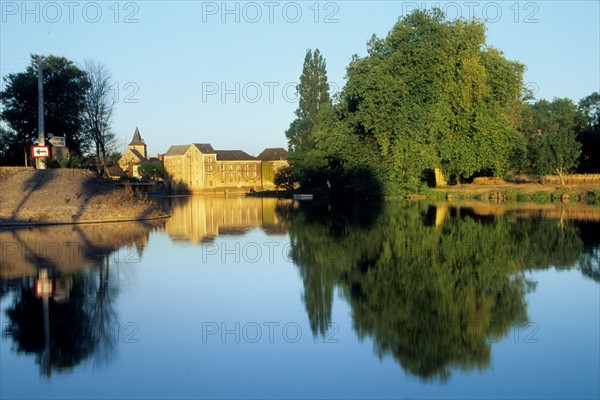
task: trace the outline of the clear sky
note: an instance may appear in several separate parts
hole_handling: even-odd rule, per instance
[[[527,66],[525,79],[538,98],[568,97],[576,101],[600,89],[600,10],[599,1],[377,1],[256,1],[252,2],[218,1],[66,1],[51,2],[1,1],[0,54],[0,75],[22,71],[29,63],[30,53],[65,56],[82,67],[84,59],[92,59],[104,64],[111,72],[119,97],[112,126],[123,146],[129,142],[137,125],[151,155],[164,153],[171,144],[210,143],[217,149],[242,149],[255,156],[266,147],[287,147],[284,131],[293,119],[297,101],[294,87],[298,82],[306,49],[319,48],[326,58],[329,78],[333,90],[343,87],[346,68],[353,54],[365,55],[367,42],[372,35],[385,36],[398,19],[416,7],[429,8],[437,3],[451,18],[472,16],[487,22],[487,43],[502,50],[509,59],[518,60]]]

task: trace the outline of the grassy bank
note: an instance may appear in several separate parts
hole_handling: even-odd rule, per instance
[[[568,184],[564,185],[533,183],[504,183],[506,184],[486,185],[469,184],[450,186],[443,188],[438,188],[430,189],[421,194],[416,194],[408,198],[421,198],[458,200],[477,200],[501,202],[512,201],[545,203],[554,202],[581,202],[591,204],[600,204],[600,184]]]
[[[509,181],[499,178],[474,178],[473,183],[465,184],[451,185],[439,188],[431,188],[401,198],[416,200],[420,199],[443,200],[475,200],[491,202],[532,202],[536,203],[569,202],[576,202],[600,205],[600,174],[588,174],[586,175],[566,175],[562,178],[566,184],[561,184],[559,177],[555,176],[546,176],[534,178],[523,176],[512,177]],[[292,191],[276,190],[251,193],[247,195],[257,197],[292,198]],[[320,196],[315,195],[315,199],[326,196],[325,191],[319,191]],[[299,189],[294,193],[312,193]]]

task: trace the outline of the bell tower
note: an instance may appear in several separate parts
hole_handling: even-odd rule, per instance
[[[132,141],[128,144],[128,148],[132,150],[136,150],[144,157],[142,158],[147,158],[147,152],[146,145],[143,139],[142,139],[138,128],[136,127],[133,137]]]

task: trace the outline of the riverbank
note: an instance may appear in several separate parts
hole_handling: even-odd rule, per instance
[[[93,223],[140,220],[163,218],[168,216],[144,195],[128,187],[122,188],[113,182],[102,178],[90,171],[78,169],[50,169],[44,170],[25,169],[12,171],[3,171],[0,177],[0,226]]]
[[[264,190],[260,191],[251,192],[244,194],[248,197],[267,198],[275,198],[292,199],[293,195],[293,192],[289,190]]]
[[[403,197],[403,199],[416,200],[475,200],[500,203],[505,202],[531,202],[535,203],[568,202],[578,202],[586,204],[600,204],[600,184],[567,184],[563,186],[558,184],[526,183],[502,183],[500,184],[470,184],[452,185],[440,188],[431,188],[424,191]],[[263,191],[247,194],[247,196],[257,197],[292,198],[293,192],[283,191]]]
[[[472,184],[453,185],[441,188],[432,188],[421,194],[408,196],[412,199],[427,198],[431,199],[464,200],[479,200],[500,202],[515,201],[544,203],[553,202],[579,202],[593,204],[600,202],[600,184],[568,184],[564,185],[533,183],[503,183],[490,185]]]

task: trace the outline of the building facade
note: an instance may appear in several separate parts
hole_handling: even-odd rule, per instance
[[[283,167],[288,166],[287,155],[287,151],[282,148],[267,148],[256,157],[262,162],[261,170],[262,174],[262,186],[263,190],[270,190],[275,189],[274,178],[277,171]]]
[[[207,192],[219,193],[241,191],[245,192],[251,189],[257,190],[262,187],[261,176],[261,161],[254,157],[240,150],[214,150],[210,144],[193,143],[189,145],[179,145],[171,146],[163,156],[166,178],[172,191],[179,192]]]

